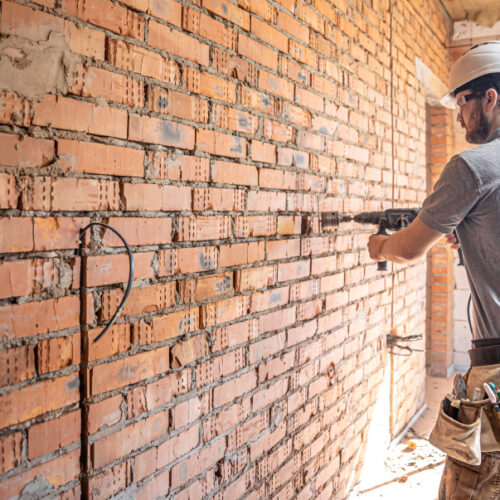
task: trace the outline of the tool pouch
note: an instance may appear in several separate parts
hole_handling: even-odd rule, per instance
[[[481,418],[484,407],[489,404],[489,401],[473,402],[461,401],[458,419],[463,421],[455,420],[444,412],[443,407],[444,400],[443,398],[435,426],[430,436],[429,440],[431,444],[453,458],[471,465],[480,465],[481,461]]]
[[[500,386],[500,364],[473,366],[467,374],[467,396],[469,400],[460,400],[460,406],[456,420],[445,413],[443,409],[443,399],[435,426],[429,439],[430,443],[454,459],[476,466],[481,464],[481,452],[500,452],[500,414],[487,398],[480,401],[471,401],[475,387],[481,387],[484,382],[490,381],[494,382],[496,386]]]

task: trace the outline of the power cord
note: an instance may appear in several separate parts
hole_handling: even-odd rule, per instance
[[[414,352],[423,352],[423,349],[412,348],[412,347],[400,344],[400,342],[415,342],[419,341],[423,339],[423,334],[419,334],[404,336],[390,334],[386,336],[386,342],[387,346],[390,350],[391,354],[402,356],[410,356]],[[398,352],[393,349],[398,349],[403,352]]]

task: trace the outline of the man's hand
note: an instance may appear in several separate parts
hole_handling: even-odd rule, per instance
[[[383,258],[381,253],[384,245],[389,236],[385,235],[374,234],[369,237],[368,246],[369,253],[371,258],[376,261],[383,261],[387,259]]]
[[[460,244],[458,243],[457,239],[454,234],[455,233],[452,233],[445,235],[446,241],[454,251],[460,248]]]

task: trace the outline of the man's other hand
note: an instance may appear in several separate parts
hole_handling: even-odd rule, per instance
[[[454,234],[452,233],[445,235],[445,238],[448,245],[454,250],[456,250],[460,248],[460,245],[457,240]]]
[[[368,246],[369,253],[371,258],[376,261],[382,261],[387,260],[382,257],[382,250],[384,245],[386,241],[389,237],[388,235],[384,235],[374,234],[369,237]]]

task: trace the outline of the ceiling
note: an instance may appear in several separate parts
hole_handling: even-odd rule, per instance
[[[499,21],[500,21],[500,0],[441,0],[453,21],[459,21],[468,20],[484,26],[491,27]]]

